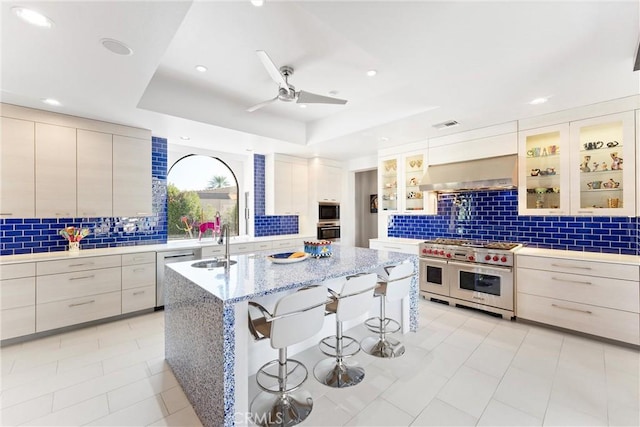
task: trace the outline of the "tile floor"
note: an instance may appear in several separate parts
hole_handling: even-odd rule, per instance
[[[330,389],[311,379],[305,384],[314,397],[314,410],[304,426],[399,426],[474,425],[491,426],[578,425],[640,425],[640,351],[488,316],[480,313],[420,300],[420,331],[404,337],[408,351],[401,359],[381,360],[362,354],[355,356],[366,369],[366,379],[356,387],[339,390]],[[163,358],[163,311],[1,348],[1,425],[79,426],[84,425],[119,426],[200,426],[199,421]],[[295,356],[311,368],[322,356],[315,347]],[[363,337],[368,333],[360,327],[348,331],[351,336]]]

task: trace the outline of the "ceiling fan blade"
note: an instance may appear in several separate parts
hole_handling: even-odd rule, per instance
[[[278,99],[278,97],[275,97],[275,98],[262,102],[251,107],[246,110],[248,112],[253,112],[269,104],[270,104]]]
[[[278,87],[285,89],[290,94],[290,90],[286,81],[284,77],[277,67],[273,62],[265,51],[259,50],[255,51],[262,62],[265,68],[270,75],[273,80],[280,86]]]
[[[346,104],[347,100],[325,96],[303,91],[298,91],[297,103],[313,103],[336,104]]]

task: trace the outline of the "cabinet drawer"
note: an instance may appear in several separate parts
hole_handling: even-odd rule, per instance
[[[206,246],[202,248],[202,257],[203,259],[221,256],[224,256],[225,252],[225,247],[224,245],[221,245],[217,246]]]
[[[22,264],[18,264],[0,265],[0,279],[12,279],[24,277],[35,276],[36,269],[35,267],[35,263],[26,263]]]
[[[634,344],[640,344],[640,314],[571,302],[550,298],[526,294],[519,292],[517,298],[517,317],[591,334]]]
[[[4,310],[14,308],[27,306],[35,304],[36,293],[35,292],[35,277],[24,277],[24,278],[5,280],[0,281],[0,309]]]
[[[63,260],[40,262],[37,263],[37,275],[44,275],[88,270],[112,267],[121,267],[121,255],[110,255],[112,256],[95,257],[79,258]]]
[[[418,246],[411,244],[394,243],[390,242],[388,243],[380,242],[370,242],[370,248],[383,251],[387,251],[398,252],[416,255],[418,254]]]
[[[123,266],[122,269],[122,289],[128,289],[145,286],[155,286],[156,282],[156,266],[154,262],[153,264],[146,264]]]
[[[636,282],[591,276],[517,268],[517,282],[518,292],[599,306],[639,313],[640,309],[640,285]]]
[[[0,339],[7,339],[35,333],[35,305],[28,306],[10,309],[0,311],[0,318],[1,322],[0,329]]]
[[[243,243],[241,244],[234,244],[230,246],[230,252],[234,254],[251,252],[254,251],[254,244],[252,243]]]
[[[269,241],[267,242],[257,242],[253,243],[253,249],[257,251],[268,250],[272,249],[273,247],[273,243]]]
[[[147,286],[145,287],[133,288],[122,291],[122,314],[155,307],[156,299],[156,286]]]
[[[517,268],[528,268],[546,271],[552,271],[591,276],[595,276],[625,280],[639,281],[640,277],[640,270],[638,266],[629,265],[596,261],[587,261],[530,256],[517,256]]]
[[[303,240],[299,239],[293,239],[291,240],[277,240],[272,242],[272,245],[273,249],[294,248],[303,247]]]
[[[151,263],[155,263],[156,259],[156,252],[145,252],[147,253],[142,253],[128,254],[122,255],[122,265],[125,266],[131,265]]]
[[[121,268],[108,268],[104,269],[70,273],[42,276],[37,277],[37,304],[40,304],[97,294],[101,294],[114,291],[120,292],[121,288]]]
[[[121,291],[97,295],[93,295],[84,297],[52,302],[38,305],[36,317],[36,331],[39,332],[113,316],[121,314]]]

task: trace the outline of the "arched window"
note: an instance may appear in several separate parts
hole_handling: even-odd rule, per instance
[[[168,236],[169,240],[198,238],[201,232],[203,238],[218,238],[220,231],[220,226],[224,223],[229,224],[229,236],[238,235],[239,226],[238,189],[238,182],[232,170],[221,159],[202,155],[188,155],[176,161],[170,169],[167,176],[168,230]]]

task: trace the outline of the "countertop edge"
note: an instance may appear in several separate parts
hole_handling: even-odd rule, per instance
[[[640,266],[640,256],[633,255],[615,254],[594,252],[562,250],[535,248],[524,247],[516,251],[516,256],[531,256],[568,259],[582,261],[598,261],[603,262],[625,264],[635,266]]]

